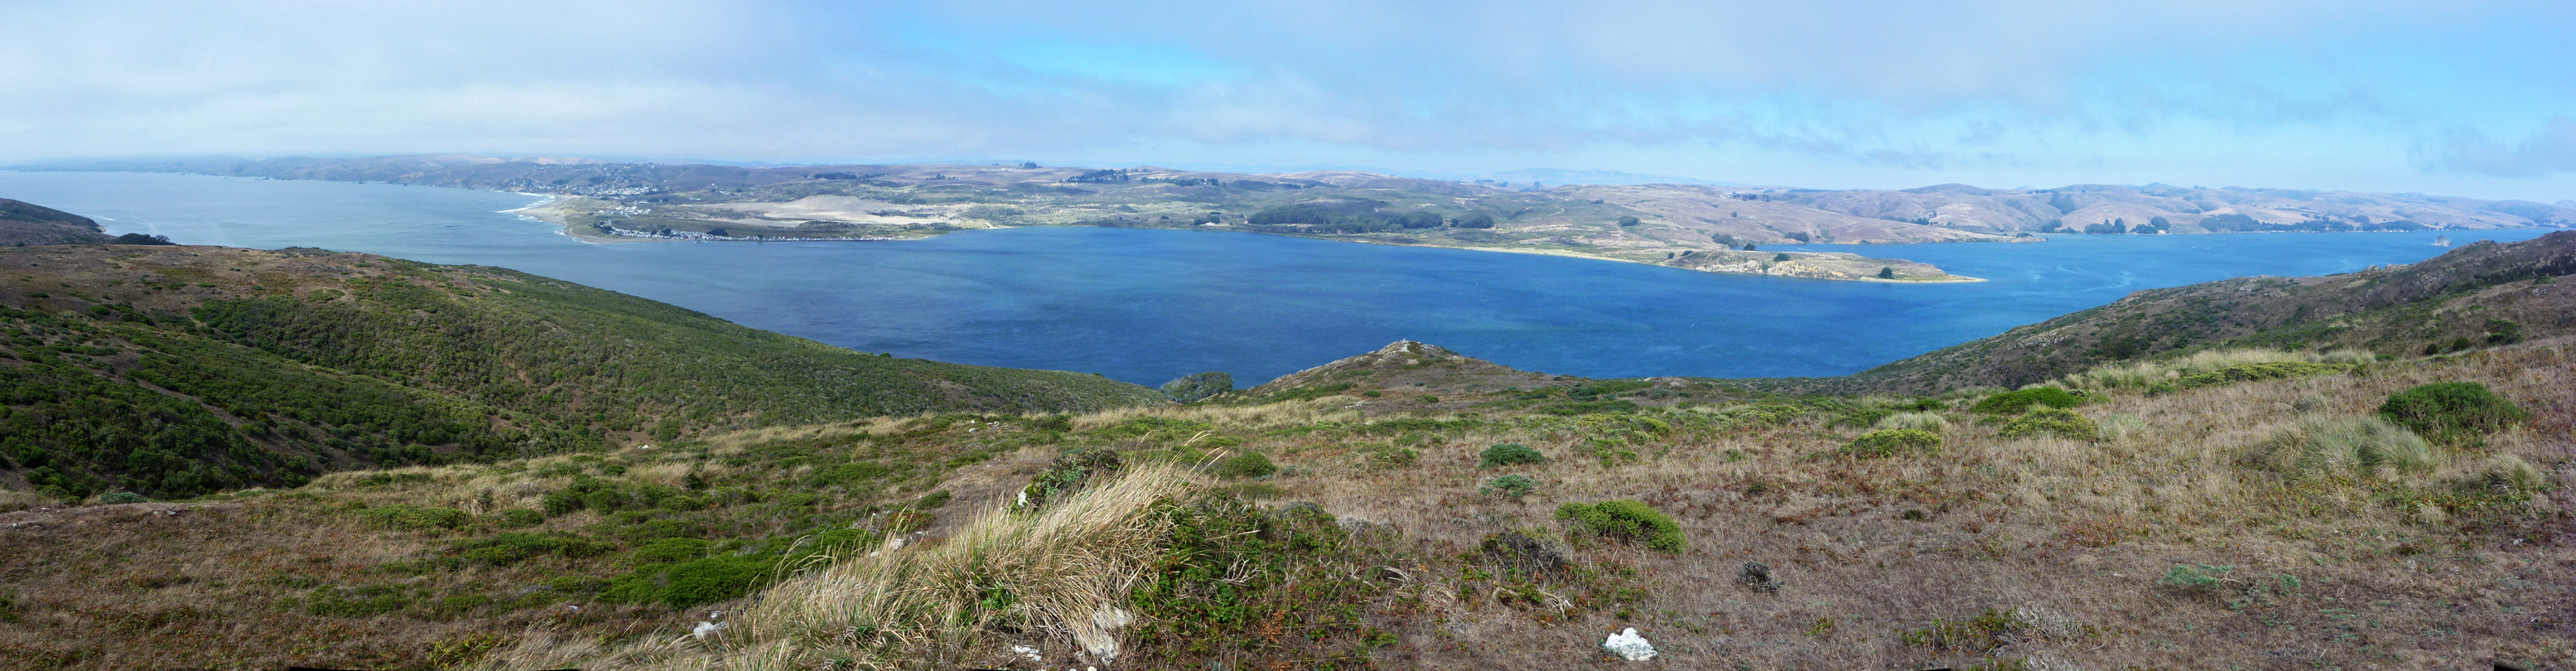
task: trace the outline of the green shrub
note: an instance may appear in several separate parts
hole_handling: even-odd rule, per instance
[[[1115,473],[1123,466],[1117,453],[1104,449],[1076,448],[1061,455],[1022,491],[1026,508],[1035,509],[1073,493],[1097,477]]]
[[[2379,409],[2380,415],[2425,437],[2440,440],[2452,440],[2480,436],[2502,430],[2529,418],[2529,413],[2493,393],[2483,385],[2475,382],[2451,382],[2422,385],[2392,395]]]
[[[1495,444],[1480,453],[1480,467],[1488,468],[1501,466],[1545,463],[1546,458],[1541,452],[1524,444],[1512,443]]]
[[[1555,515],[1557,519],[1571,521],[1581,530],[1601,537],[1632,541],[1643,541],[1649,548],[1670,553],[1678,553],[1687,549],[1687,541],[1676,523],[1667,515],[1642,502],[1631,500],[1611,500],[1594,503],[1568,503],[1560,506]]]
[[[1937,453],[1942,443],[1941,437],[1937,434],[1919,429],[1886,429],[1867,433],[1855,439],[1838,450],[1842,454],[1858,458],[1880,458],[1912,453]]]
[[[1972,407],[1974,412],[1997,414],[2017,414],[2035,405],[2043,405],[2053,408],[2071,408],[2083,403],[2083,399],[2063,389],[2052,387],[2037,387],[1997,394],[1981,400]]]
[[[710,544],[704,540],[684,538],[666,538],[648,543],[628,554],[628,563],[636,566],[677,563],[696,559],[706,554]]]
[[[388,504],[364,509],[359,513],[369,524],[380,528],[414,530],[445,529],[456,529],[462,527],[471,517],[460,510],[449,508],[419,507],[402,504]]]
[[[545,515],[538,510],[523,508],[512,508],[499,511],[492,516],[494,526],[505,529],[514,529],[530,527],[543,523]]]
[[[1482,485],[1479,491],[1485,495],[1516,499],[1527,495],[1534,489],[1536,482],[1527,476],[1519,474],[1505,474],[1491,479]]]
[[[2224,576],[2234,570],[2234,566],[2226,565],[2197,564],[2199,565],[2176,565],[2168,571],[2163,580],[2165,584],[2182,589],[2200,591],[2213,591],[2230,580]]]
[[[2425,439],[2377,416],[2337,418],[2309,417],[2275,435],[2262,455],[2263,466],[2301,480],[2347,474],[2357,477],[2374,477],[2388,471],[2416,473],[2429,471],[2436,461],[2436,450]]]
[[[496,566],[506,566],[528,559],[543,556],[556,556],[568,559],[582,559],[604,555],[615,548],[611,545],[578,537],[559,534],[539,534],[527,532],[508,532],[485,538],[472,539],[452,544],[450,549],[464,562]]]
[[[118,491],[101,494],[96,497],[96,502],[100,504],[127,504],[152,502],[151,498],[131,492]]]
[[[2053,434],[2069,439],[2091,441],[2099,437],[2100,429],[2092,419],[2076,411],[2055,407],[2042,407],[2010,420],[1998,432],[1998,437],[2014,439]]]
[[[661,600],[673,608],[686,608],[742,597],[774,575],[776,567],[773,558],[718,555],[671,566],[668,575],[668,583]]]
[[[1279,469],[1265,455],[1255,452],[1245,452],[1216,462],[1211,469],[1212,473],[1221,477],[1238,478],[1253,478],[1264,477],[1276,473]]]

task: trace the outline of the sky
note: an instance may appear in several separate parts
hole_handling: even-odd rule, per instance
[[[59,159],[224,154],[248,156],[456,153],[628,157],[791,163],[1030,160],[1052,165],[1219,167],[1264,171],[1326,166],[1466,177],[1529,168],[1618,171],[1738,183],[1830,188],[1903,188],[1949,182],[2005,187],[2101,183],[2337,189],[2555,201],[2576,198],[2576,3],[2331,0],[1840,2],[1022,2],[797,2],[624,0],[604,2],[0,2],[0,164]]]

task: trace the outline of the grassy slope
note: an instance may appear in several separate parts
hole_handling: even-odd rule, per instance
[[[2556,278],[2576,273],[2576,232],[2560,232],[2521,242],[2472,244],[2420,263],[2324,277],[2256,277],[2137,292],[2116,303],[2013,329],[2003,334],[1891,363],[1847,378],[1761,381],[1756,385],[1783,390],[1882,391],[1913,393],[1973,386],[2017,386],[2051,379],[2110,361],[2240,345],[2300,348],[2339,346],[2369,349],[2384,355],[2415,354],[2465,337],[2482,344],[2507,322],[2524,337],[2534,338],[2576,332],[2576,287],[2556,284]]]
[[[878,357],[736,325],[668,305],[500,269],[436,266],[356,254],[204,248],[84,246],[0,250],[0,305],[7,335],[0,374],[8,406],[0,421],[0,449],[13,476],[77,496],[124,487],[159,497],[256,484],[293,484],[322,471],[363,466],[544,453],[735,426],[795,424],[946,410],[1075,411],[1159,402],[1153,391],[1088,374],[1013,370]]]
[[[1089,568],[1081,584],[1142,619],[1122,631],[1121,668],[1620,666],[1597,648],[1605,632],[1636,626],[1679,668],[2369,668],[2465,668],[2494,656],[2543,665],[2576,662],[2569,473],[2576,465],[2575,354],[2563,340],[2331,374],[2110,397],[2077,410],[2117,434],[2009,439],[1958,396],[1900,405],[1940,417],[1941,451],[1858,461],[1831,453],[1901,404],[1842,401],[1721,403],[1562,416],[1516,409],[1516,391],[1452,392],[1467,409],[1372,417],[1363,397],[1331,394],[1274,403],[1119,410],[1073,418],[952,416],[746,432],[604,454],[330,476],[296,491],[251,494],[216,503],[94,506],[0,516],[0,579],[15,626],[0,629],[0,662],[75,668],[326,665],[378,668],[808,668],[839,664],[1026,666],[1007,646],[1036,645],[1049,666],[1094,664],[1063,631],[1065,606],[1041,557],[942,549],[1039,532],[1010,515],[973,524],[1068,448],[1116,450],[1132,465],[1259,452],[1286,469],[1254,481],[1199,475],[1145,529],[1157,551]],[[2297,478],[2257,465],[2266,445],[2303,420],[2363,416],[2391,393],[2420,383],[2481,381],[2535,414],[2527,423],[2479,441],[2440,448],[2430,470]],[[1550,517],[1558,503],[1636,498],[1673,515],[1691,545],[1676,555],[1570,532]],[[634,596],[678,581],[679,565],[730,563],[743,556],[788,577],[774,592],[679,607]],[[896,551],[917,575],[889,583],[863,541],[918,527],[930,540]],[[2480,469],[2504,454],[2537,465],[2549,491],[2495,489]],[[839,623],[868,598],[900,595],[946,616]],[[852,526],[863,531],[828,564],[794,560],[796,538]],[[1547,464],[1480,469],[1478,451],[1505,441],[1537,447]],[[526,558],[477,553],[516,532],[570,539]],[[731,622],[719,646],[666,645],[708,619]],[[1535,490],[1518,499],[1478,491],[1501,472],[1532,476]],[[1735,581],[1744,562],[1767,563],[1780,588],[1754,591]],[[1528,534],[1545,552],[1485,548],[1501,532]],[[2202,567],[2219,580],[2199,588],[2166,579],[2175,566]],[[329,647],[288,643],[328,633]]]

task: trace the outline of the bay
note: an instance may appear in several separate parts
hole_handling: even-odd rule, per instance
[[[1846,282],[1727,275],[1577,258],[1357,244],[1235,232],[1078,228],[1025,228],[967,232],[903,242],[591,244],[566,237],[555,226],[504,212],[540,200],[524,194],[375,184],[157,174],[0,172],[0,195],[97,218],[112,233],[160,233],[182,243],[265,248],[303,246],[372,253],[436,263],[500,266],[668,302],[739,323],[865,351],[971,364],[1082,371],[1148,386],[1195,371],[1227,371],[1246,385],[1409,338],[1517,368],[1588,377],[1672,375],[1735,377],[1840,375],[2112,301],[2133,291],[2250,275],[2315,275],[2417,261],[2446,251],[2433,240],[2526,240],[2547,230],[2154,236],[2061,236],[2045,243],[1763,247],[1767,250],[1834,250],[1923,261],[1989,282],[1928,285]]]

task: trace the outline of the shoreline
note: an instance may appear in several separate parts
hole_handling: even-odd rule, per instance
[[[1918,279],[1885,279],[1874,277],[1823,277],[1795,274],[1755,273],[1696,268],[1566,250],[1485,246],[1453,246],[1403,243],[1380,240],[1329,237],[1225,228],[1156,228],[1148,230],[1211,230],[1268,235],[1336,242],[1432,249],[1448,249],[1538,255],[1626,263],[1713,274],[1895,284],[1949,284],[1985,282],[1985,278],[1948,274]],[[570,222],[566,210],[586,197],[510,192],[546,199],[524,207],[501,211],[557,226],[560,234],[591,244],[622,244],[656,242],[702,241],[706,240],[609,235]],[[818,242],[879,241],[898,241],[902,238],[812,238]],[[808,239],[791,238],[764,239],[719,240],[723,241],[764,242],[794,242]],[[932,237],[979,229],[961,229],[937,234]],[[1025,227],[993,225],[987,230]]]
[[[1218,230],[1328,241],[1430,249],[1446,249],[1540,255],[1626,263],[1712,274],[1802,279],[1824,281],[1844,281],[1898,284],[1950,284],[1984,282],[1988,279],[1945,273],[1939,278],[1908,279],[1885,279],[1874,277],[1835,278],[1788,274],[1755,273],[1702,269],[1564,250],[1526,248],[1411,244],[1376,240],[1336,238],[1245,230],[1227,228]],[[1804,254],[1825,254],[1825,252],[1798,252]],[[1192,230],[1188,229],[1159,229],[1164,230]]]

